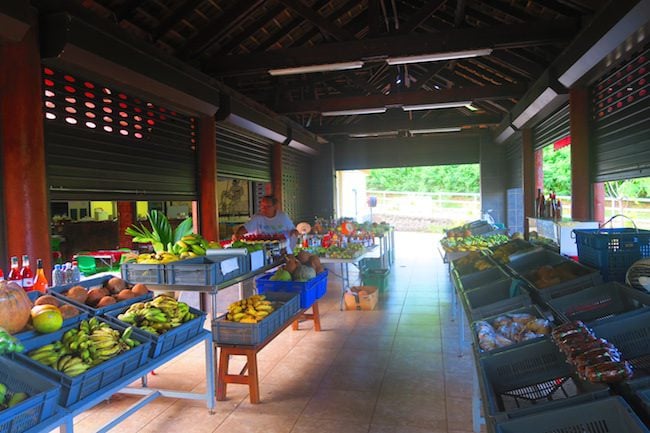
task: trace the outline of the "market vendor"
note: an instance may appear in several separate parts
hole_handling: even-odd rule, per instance
[[[293,223],[286,213],[280,210],[277,199],[270,195],[266,195],[261,199],[259,213],[255,214],[250,220],[239,227],[233,235],[233,240],[237,240],[247,233],[270,234],[284,234],[288,244],[288,251],[290,251],[295,244],[298,233]]]

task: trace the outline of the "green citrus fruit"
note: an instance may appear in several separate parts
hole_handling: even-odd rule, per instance
[[[54,332],[58,330],[62,327],[63,321],[62,313],[58,310],[47,310],[43,311],[36,315],[32,317],[32,324],[35,330],[41,333],[49,333]]]

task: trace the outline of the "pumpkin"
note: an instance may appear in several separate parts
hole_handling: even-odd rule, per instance
[[[22,331],[29,321],[32,304],[24,290],[14,282],[0,281],[0,326],[12,334]]]

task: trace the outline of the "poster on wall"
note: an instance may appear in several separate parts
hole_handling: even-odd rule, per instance
[[[250,186],[248,181],[237,179],[223,179],[217,181],[217,191],[219,199],[219,216],[235,216],[250,215]]]

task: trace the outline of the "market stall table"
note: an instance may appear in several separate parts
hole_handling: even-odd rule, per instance
[[[349,264],[359,268],[359,263],[362,259],[367,258],[373,253],[376,246],[373,246],[362,254],[356,257],[348,259],[342,258],[321,257],[320,260],[321,264],[336,264],[340,265],[340,274],[332,273],[341,279],[340,310],[343,310],[344,295],[346,291],[350,286],[349,269]]]

